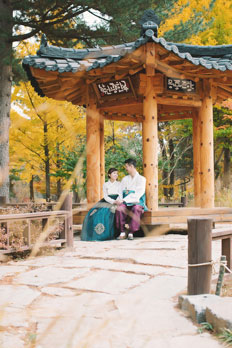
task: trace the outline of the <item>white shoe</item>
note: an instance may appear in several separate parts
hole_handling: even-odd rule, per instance
[[[128,236],[128,240],[133,240],[134,239],[133,234],[134,233],[129,233]]]
[[[126,233],[125,232],[121,232],[119,236],[118,238],[117,236],[117,240],[122,240],[126,239]]]

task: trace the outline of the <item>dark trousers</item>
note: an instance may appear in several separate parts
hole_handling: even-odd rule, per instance
[[[139,230],[140,228],[140,218],[144,211],[143,207],[139,205],[127,206],[124,204],[122,204],[117,208],[116,213],[116,226],[120,233],[125,231],[125,225],[127,221],[128,215],[130,220],[129,223],[129,232],[132,233]]]

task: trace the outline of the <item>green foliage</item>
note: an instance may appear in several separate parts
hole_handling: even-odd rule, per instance
[[[204,331],[208,331],[212,332],[214,331],[213,327],[210,323],[206,322],[202,322],[200,325],[202,326],[199,328],[198,327],[198,332],[201,333]]]
[[[232,346],[232,330],[226,329],[224,329],[222,333],[222,334],[219,335],[219,338],[227,344],[227,345]]]
[[[215,132],[215,139],[217,142],[219,147],[222,148],[232,148],[232,110],[229,109],[225,107],[219,107],[221,108],[214,107],[214,115],[213,113],[214,119],[214,126],[216,127]]]

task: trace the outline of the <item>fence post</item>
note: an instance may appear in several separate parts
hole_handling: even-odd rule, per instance
[[[222,255],[225,255],[227,260],[227,265],[230,270],[232,267],[232,239],[231,237],[229,238],[222,239],[221,244],[222,242]],[[225,272],[228,272],[226,269]]]
[[[211,262],[212,236],[212,219],[202,218],[189,218],[188,221],[188,265],[194,265],[204,263]],[[188,295],[206,294],[210,292],[211,284],[212,264],[194,267],[188,266]]]
[[[68,211],[68,216],[64,219],[66,219],[65,224],[65,230],[62,234],[61,237],[64,237],[64,233],[65,235],[66,239],[67,247],[73,247],[73,225],[72,206],[72,193],[68,193],[64,200],[64,201],[61,207],[61,210],[65,210]]]

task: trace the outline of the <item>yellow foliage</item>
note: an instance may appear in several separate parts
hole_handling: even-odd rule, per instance
[[[211,0],[179,0],[175,5],[170,14],[169,18],[160,26],[159,31],[159,36],[164,36],[164,33],[174,28],[174,26],[182,22],[184,23],[190,19],[194,17],[194,11],[201,12],[202,16],[205,21],[213,21],[209,28],[204,31],[192,36],[192,37],[185,41],[194,45],[211,45],[232,44],[232,1],[224,0],[216,0],[212,10],[209,9],[209,7]],[[180,10],[182,6],[186,7],[181,12]]]
[[[42,185],[44,188],[45,163],[46,157],[44,149],[47,144],[49,151],[50,168],[51,173],[55,171],[57,160],[57,149],[63,146],[67,149],[71,150],[77,146],[79,142],[77,135],[81,137],[85,136],[85,113],[82,107],[75,106],[68,102],[64,101],[56,101],[46,97],[40,98],[29,83],[23,83],[15,87],[12,94],[11,124],[10,131],[10,168],[23,169],[21,178],[29,183],[32,175],[37,175],[42,178]],[[55,179],[51,178],[51,182],[55,183]],[[45,133],[44,128],[46,124],[47,132]]]

